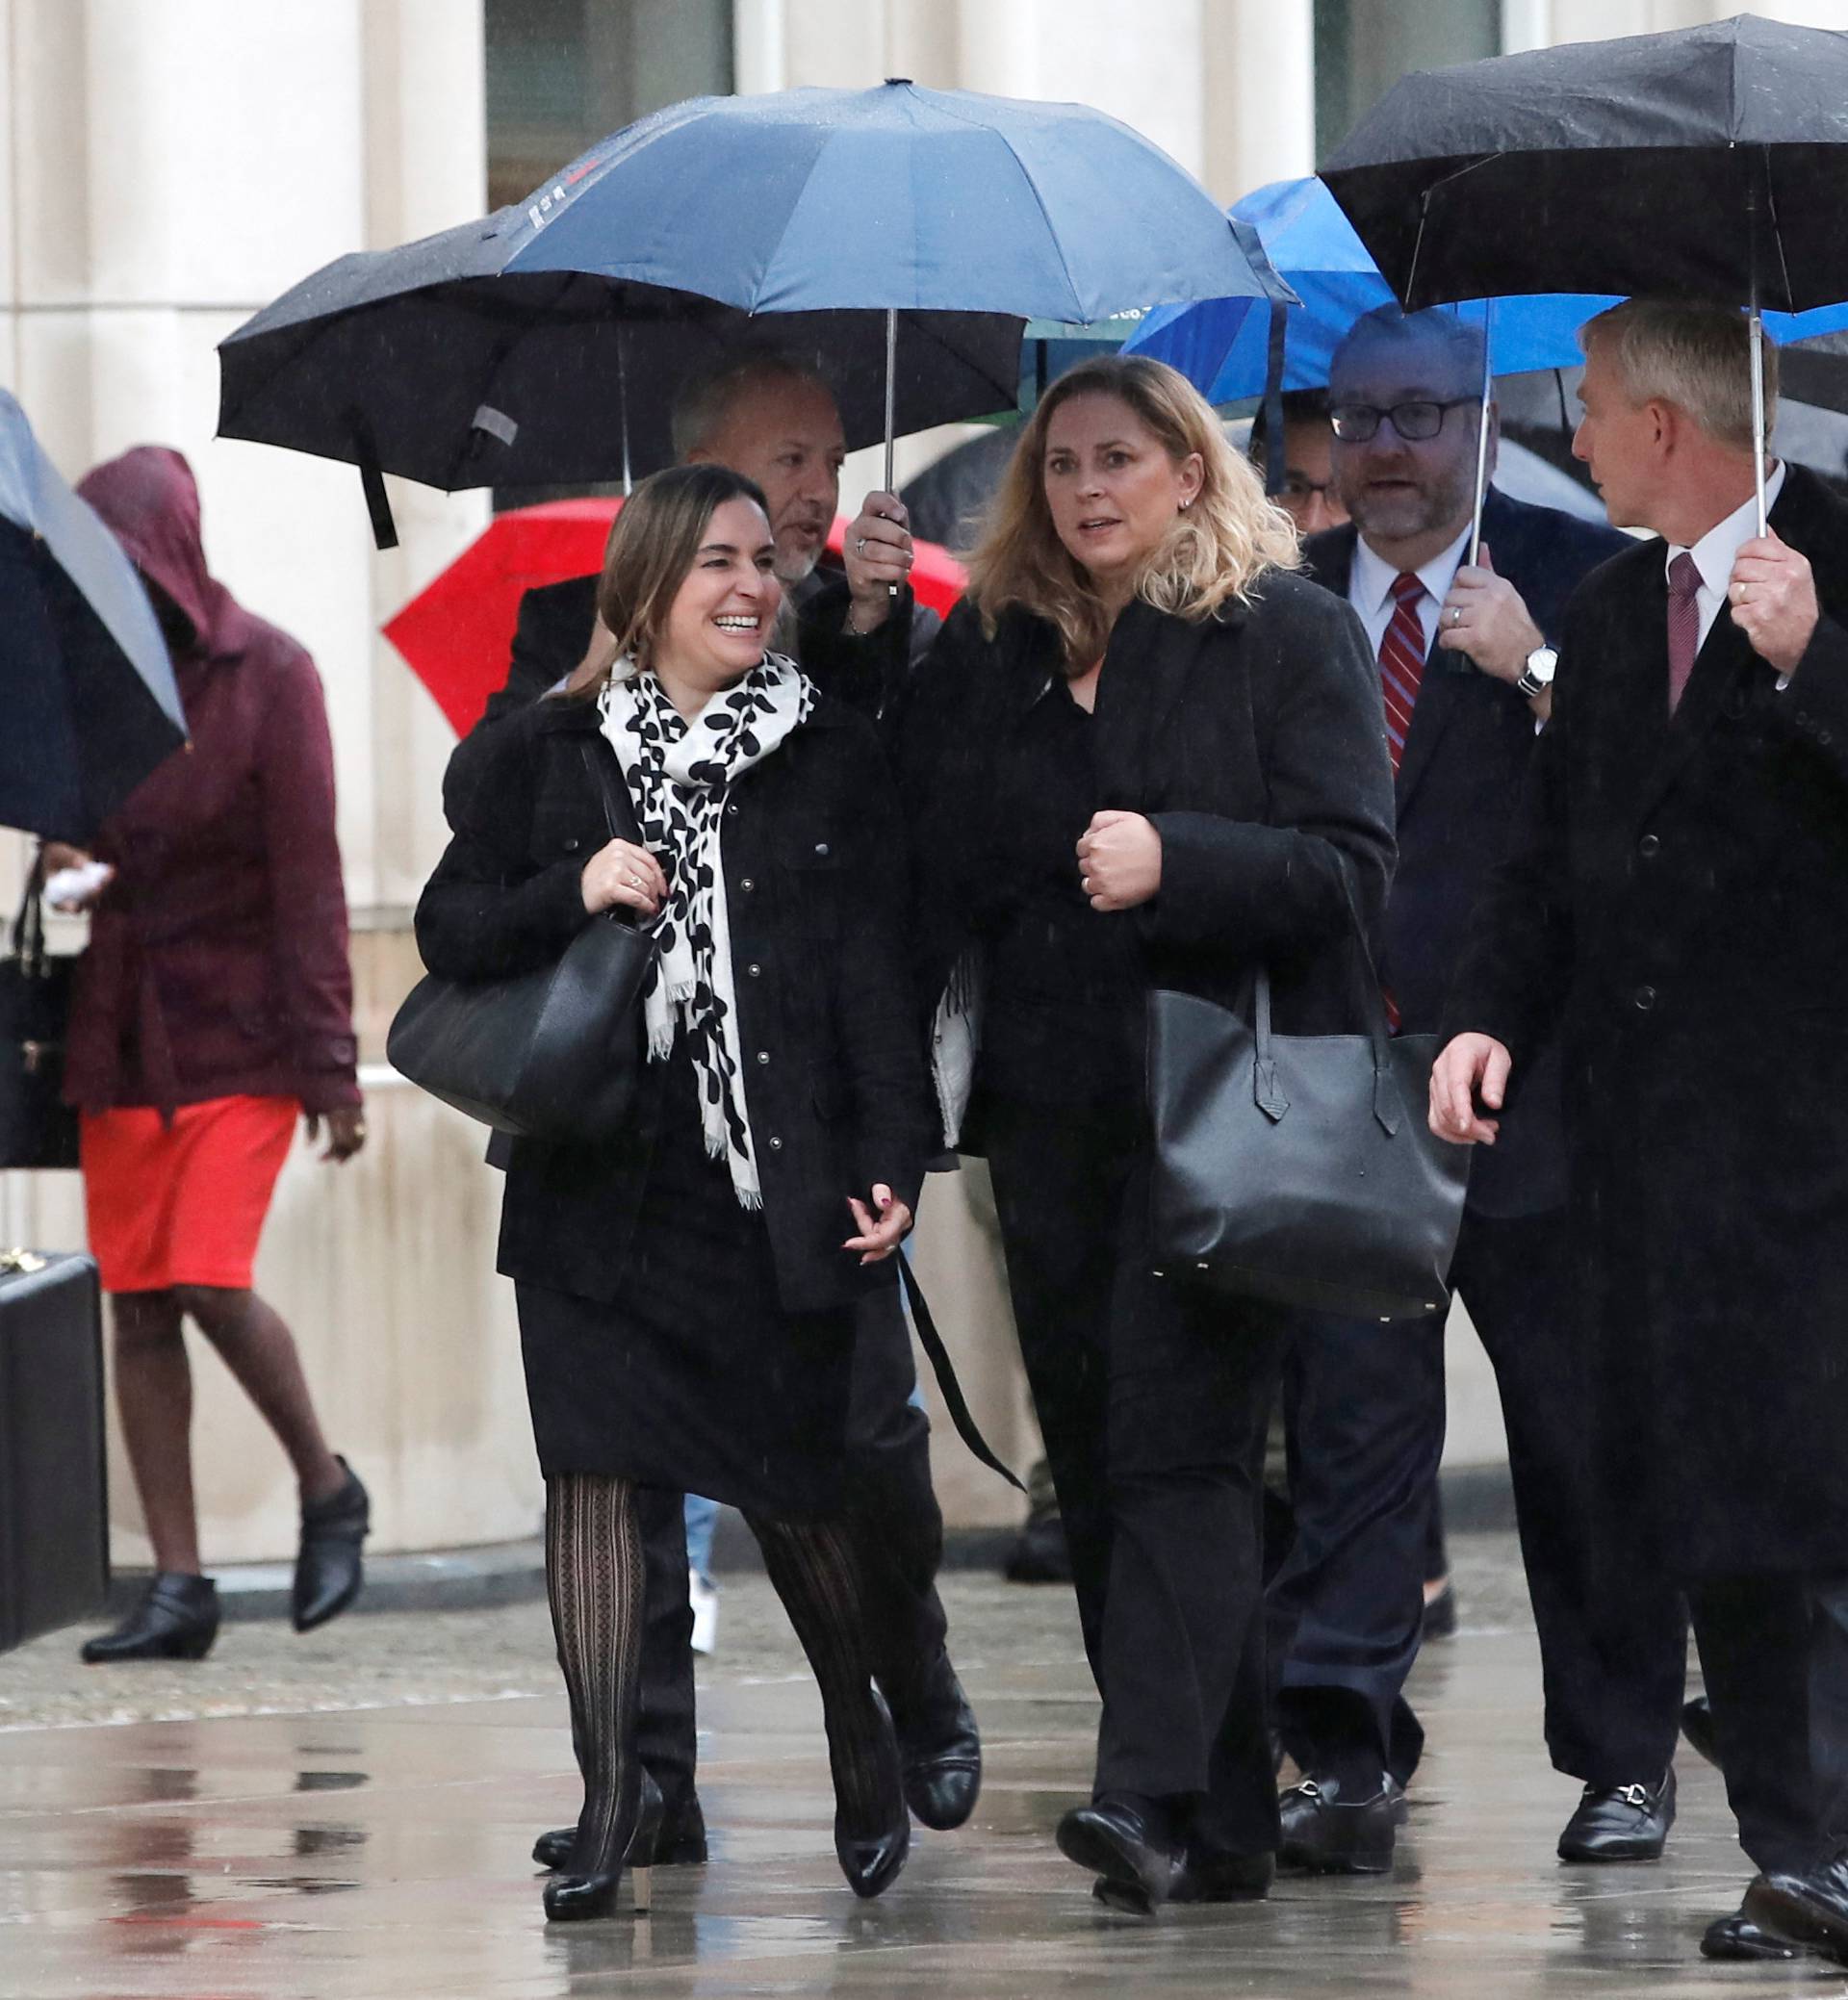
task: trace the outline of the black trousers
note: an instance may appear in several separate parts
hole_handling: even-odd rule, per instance
[[[1451,1273],[1498,1376],[1522,1550],[1542,1654],[1546,1738],[1554,1767],[1597,1786],[1656,1782],[1673,1758],[1685,1677],[1686,1610],[1674,1581],[1626,1549],[1624,1526],[1602,1502],[1588,1449],[1586,1357],[1568,1300],[1565,1233],[1558,1216],[1499,1220],[1467,1215]],[[1282,1654],[1278,1714],[1291,1754],[1310,1770],[1370,1753],[1404,1782],[1416,1768],[1424,1734],[1400,1691],[1417,1651],[1430,1507],[1443,1437],[1442,1323],[1435,1319],[1385,1324],[1304,1321],[1286,1373],[1297,1540],[1271,1591],[1272,1643]]]
[[[895,1287],[868,1297],[858,1310],[849,1423],[845,1526],[860,1567],[874,1673],[901,1731],[928,1690],[946,1638],[947,1622],[936,1586],[943,1550],[943,1525],[931,1479],[928,1418],[910,1400],[917,1385],[910,1333]],[[644,1546],[646,1605],[637,1745],[641,1759],[670,1802],[687,1795],[695,1782],[696,1729],[687,1562],[682,1496],[643,1486],[636,1491]]]
[[[1286,1333],[1283,1316],[1151,1275],[1142,1221],[1145,1151],[1142,1115],[994,1103],[984,1125],[1016,1323],[1071,1555],[1084,1641],[1103,1701],[1094,1788],[1168,1800],[1186,1808],[1194,1837],[1224,1852],[1261,1854],[1277,1846],[1277,1810],[1266,1725],[1261,1518],[1265,1436]]]

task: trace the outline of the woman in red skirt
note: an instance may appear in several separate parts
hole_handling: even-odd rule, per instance
[[[163,448],[138,448],[91,472],[79,490],[125,547],[149,591],[173,660],[192,741],[145,781],[98,833],[90,855],[54,848],[53,866],[96,859],[113,872],[90,897],[90,939],[78,970],[68,1038],[66,1094],[79,1109],[90,1243],[111,1299],[117,1408],[156,1564],[152,1583],[123,1625],[83,1647],[86,1661],[203,1657],[219,1624],[216,1585],[201,1573],[190,1452],[192,1385],[183,1321],[203,1332],[281,1442],[299,1479],[302,1528],[292,1606],[297,1630],[326,1622],[357,1595],[369,1511],[365,1487],[324,1440],[289,1327],[249,1287],[258,1237],[299,1115],[327,1133],[326,1159],[346,1160],[365,1141],[352,1027],[346,906],[335,832],[331,746],[318,674],[301,647],[240,606],[205,568],[196,485],[183,457]]]

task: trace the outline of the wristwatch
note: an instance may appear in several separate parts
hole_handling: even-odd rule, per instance
[[[1549,689],[1554,678],[1558,657],[1556,650],[1544,645],[1527,654],[1524,671],[1514,684],[1520,693],[1530,700],[1537,698]]]

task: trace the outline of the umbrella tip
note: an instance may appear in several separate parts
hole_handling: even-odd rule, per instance
[[[885,80],[887,87],[912,87],[912,79],[906,77],[889,77]]]

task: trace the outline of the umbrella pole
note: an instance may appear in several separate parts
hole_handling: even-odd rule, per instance
[[[1766,481],[1766,436],[1761,316],[1755,296],[1749,317],[1757,533],[1761,537],[1767,532]]]
[[[1492,395],[1490,342],[1493,300],[1484,299],[1483,350],[1473,518],[1470,544],[1470,562],[1479,564],[1481,549],[1481,525],[1486,494],[1489,430]]]
[[[888,307],[886,315],[886,341],[885,438],[884,491],[895,493],[895,377],[897,332],[897,311]],[[894,599],[900,595],[898,583],[890,583],[887,594]]]
[[[619,323],[617,330],[617,350],[620,433],[623,493],[626,500],[632,493],[631,462],[626,377],[625,330]]]

